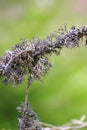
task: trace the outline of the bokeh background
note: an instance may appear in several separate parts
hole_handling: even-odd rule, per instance
[[[50,123],[56,125],[61,125],[70,122],[71,119],[75,118],[79,119],[83,114],[87,115],[87,47],[81,45],[80,48],[70,49],[63,49],[61,55],[59,56],[52,55],[49,60],[52,61],[54,67],[50,70],[48,75],[43,78],[44,83],[37,81],[32,84],[30,90],[29,97],[30,103],[42,122]],[[17,43],[19,43],[21,39],[30,39],[36,36],[40,36],[44,38],[51,33],[56,30],[61,26],[65,26],[63,25],[66,24],[70,27],[73,25],[82,26],[87,24],[87,0],[0,0],[0,56],[4,55],[5,50],[10,49]],[[25,89],[27,82],[26,79],[21,85],[14,87],[10,85],[6,86],[0,82],[0,130],[4,128],[7,130],[9,129],[13,130],[17,130],[17,123],[18,123],[17,119],[18,113],[16,108],[24,99],[25,93]]]

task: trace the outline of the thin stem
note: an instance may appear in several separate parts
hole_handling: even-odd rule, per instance
[[[28,86],[26,88],[26,93],[25,100],[25,104],[29,103],[28,102],[28,97],[30,85],[31,85],[30,81],[28,81]]]
[[[57,127],[55,126],[54,125],[42,122],[39,122],[41,126],[42,124],[43,127],[47,127],[52,128]]]

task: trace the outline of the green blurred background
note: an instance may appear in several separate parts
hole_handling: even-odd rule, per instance
[[[77,48],[71,50],[63,49],[61,55],[59,56],[52,55],[50,58],[54,66],[46,77],[44,77],[44,83],[37,81],[32,84],[30,89],[29,98],[31,104],[34,110],[38,115],[41,121],[49,123],[56,125],[61,125],[70,122],[71,119],[75,118],[79,119],[83,114],[87,115],[87,47],[81,46]],[[70,26],[75,25],[79,26],[86,25],[87,21],[87,0],[0,0],[0,56],[4,55],[5,50],[10,49],[17,43],[22,39],[30,39],[36,36],[40,36],[44,38],[51,33],[57,29],[57,28],[66,24]],[[13,87],[11,85],[5,86],[0,81],[0,130],[4,128],[7,129],[16,130],[18,121],[17,120],[18,113],[16,109],[17,106],[20,105],[21,101],[24,101],[25,92],[25,88],[27,83],[26,79],[21,86]]]

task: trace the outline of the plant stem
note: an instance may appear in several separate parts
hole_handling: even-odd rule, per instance
[[[28,82],[28,86],[26,87],[26,91],[25,100],[25,104],[28,104],[28,99],[29,89],[31,84],[29,80]]]

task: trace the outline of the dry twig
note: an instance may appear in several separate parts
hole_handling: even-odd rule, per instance
[[[77,130],[82,128],[86,128],[87,126],[87,122],[84,121],[86,117],[84,114],[80,119],[80,120],[73,119],[71,122],[71,123],[61,126],[56,126],[49,124],[41,122],[39,123],[43,126],[44,126],[43,130]]]

